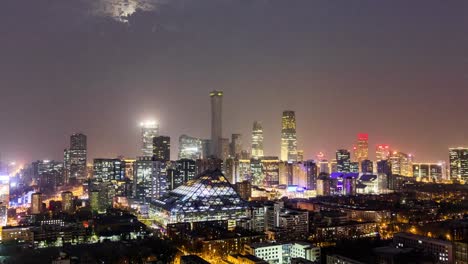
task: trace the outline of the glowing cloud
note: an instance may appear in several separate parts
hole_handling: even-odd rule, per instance
[[[94,0],[94,11],[96,15],[111,17],[116,20],[127,24],[129,16],[130,16],[139,10],[144,11],[152,11],[156,10],[158,6],[167,1],[163,0]]]

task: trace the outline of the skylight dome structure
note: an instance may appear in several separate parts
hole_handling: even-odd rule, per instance
[[[166,227],[171,224],[226,220],[235,220],[244,216],[248,204],[243,200],[224,176],[221,171],[216,169],[206,171],[194,179],[168,193],[152,203],[151,208],[151,214],[162,226]]]

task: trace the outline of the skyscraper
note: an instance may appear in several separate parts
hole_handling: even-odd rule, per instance
[[[282,125],[281,148],[281,160],[286,161],[297,161],[297,146],[296,123],[296,119],[294,111],[284,111],[282,118]]]
[[[170,159],[170,137],[166,136],[159,136],[154,138],[153,139],[153,154],[157,160],[162,161],[169,161]]]
[[[363,133],[359,133],[361,134],[358,134],[357,144],[356,151],[356,160],[359,164],[360,165],[363,160],[367,160],[369,157],[369,151],[368,138],[368,134]]]
[[[232,134],[231,143],[231,151],[230,155],[231,157],[239,159],[241,157],[242,149],[242,135],[240,134]]]
[[[194,160],[186,159],[181,159],[176,162],[177,164],[177,170],[178,172],[181,176],[182,180],[182,184],[184,184],[189,181],[195,178],[196,174],[196,163]]]
[[[145,121],[147,122],[142,122],[140,125],[141,129],[142,151],[142,156],[150,157],[153,156],[153,139],[158,136],[159,136],[159,126],[157,122],[153,121]]]
[[[139,157],[136,162],[135,169],[135,179],[134,181],[135,197],[145,202],[149,202],[160,197],[167,192],[167,163],[165,162],[158,161],[151,157]]]
[[[337,170],[338,172],[347,173],[349,173],[351,170],[351,155],[349,151],[344,149],[340,149],[336,151]]]
[[[62,211],[66,213],[72,213],[74,212],[73,199],[73,193],[69,191],[67,191],[61,193],[62,203]]]
[[[389,159],[392,173],[393,174],[409,177],[413,177],[413,158],[411,154],[407,154],[402,152],[395,151],[390,155]]]
[[[42,213],[42,209],[43,195],[42,193],[33,193],[31,196],[31,214],[35,215],[40,214]]]
[[[390,162],[387,160],[381,160],[377,162],[377,173],[380,174],[384,174],[389,177],[390,176],[392,175],[392,171],[391,169]]]
[[[317,188],[317,178],[319,173],[318,172],[318,167],[314,160],[309,160],[304,162],[304,166],[306,170],[307,175],[306,180],[306,185],[307,189],[312,190],[316,190]]]
[[[449,151],[450,171],[450,175],[452,180],[463,180],[466,184],[468,181],[468,148],[464,147],[459,147],[457,148],[450,148]]]
[[[211,101],[211,145],[212,149],[211,150],[211,155],[216,158],[221,158],[222,148],[221,150],[222,128],[222,105],[223,91],[213,91],[210,93]]]
[[[93,180],[97,182],[123,181],[125,176],[125,164],[122,160],[118,159],[94,159],[93,164]]]
[[[220,142],[221,152],[220,156],[218,158],[224,161],[228,158],[229,158],[230,154],[230,146],[231,148],[230,142],[228,138],[221,138]]]
[[[389,145],[385,144],[381,144],[376,146],[376,160],[377,162],[383,160],[388,160],[390,155],[390,149]]]
[[[361,172],[364,173],[373,173],[373,162],[370,160],[366,159],[362,161],[361,162]]]
[[[204,158],[203,153],[203,140],[185,135],[181,135],[179,138],[179,151],[178,158],[181,159],[186,159],[195,160],[199,159]]]
[[[263,128],[261,123],[257,121],[255,121],[253,125],[252,138],[252,152],[251,154],[253,158],[260,158],[264,156],[263,141]]]
[[[68,159],[66,162],[67,166],[66,170],[68,170],[66,180],[67,184],[69,179],[78,180],[82,181],[87,178],[87,136],[81,133],[77,133],[70,136],[70,147],[68,151],[66,151],[66,155]]]

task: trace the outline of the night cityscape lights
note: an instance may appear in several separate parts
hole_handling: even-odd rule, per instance
[[[377,1],[119,0],[37,1],[2,1],[0,18],[0,264],[406,264],[468,264],[468,33],[468,1]]]
[[[173,244],[167,246],[174,249],[171,261],[193,263],[314,263],[367,263],[383,259],[392,263],[421,258],[439,263],[462,263],[466,257],[468,222],[467,190],[468,148],[457,147],[448,149],[448,162],[420,162],[413,155],[390,149],[388,145],[376,145],[376,161],[369,156],[369,134],[359,133],[353,152],[342,148],[337,150],[334,159],[328,161],[323,153],[319,153],[314,160],[299,158],[303,153],[297,150],[296,112],[284,110],[281,120],[281,158],[265,155],[263,137],[264,129],[259,121],[254,122],[251,139],[251,149],[243,149],[242,134],[233,133],[230,142],[222,136],[221,98],[224,92],[216,91],[210,93],[212,105],[212,138],[208,140],[183,135],[179,137],[178,161],[171,161],[171,137],[160,135],[158,123],[150,121],[141,123],[141,156],[134,158],[115,157],[95,158],[92,164],[87,164],[88,137],[82,133],[71,134],[69,148],[65,150],[64,161],[39,160],[20,168],[14,163],[2,164],[1,189],[0,222],[2,226],[2,244],[14,246],[28,245],[37,249],[54,247],[94,245],[98,247],[105,240],[118,244],[124,241],[160,243],[164,237]],[[368,247],[369,253],[359,257],[341,246],[349,242]]]

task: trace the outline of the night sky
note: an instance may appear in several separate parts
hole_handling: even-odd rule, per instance
[[[139,154],[139,122],[145,119],[160,120],[162,134],[172,136],[172,157],[176,158],[178,137],[182,134],[208,138],[210,134],[209,92],[215,89],[224,90],[224,134],[240,133],[244,134],[244,145],[249,146],[253,120],[263,121],[266,155],[279,155],[281,114],[283,110],[296,110],[299,145],[310,159],[319,151],[324,151],[330,159],[337,148],[351,148],[358,132],[369,132],[372,154],[376,143],[386,143],[399,150],[414,154],[419,161],[448,160],[448,146],[468,145],[468,1],[413,0],[369,1],[255,0],[127,0],[129,6],[119,6],[118,0],[3,0],[0,10],[0,151],[3,160],[61,159],[71,133],[81,131],[88,135],[89,158],[123,155],[133,157]]]

